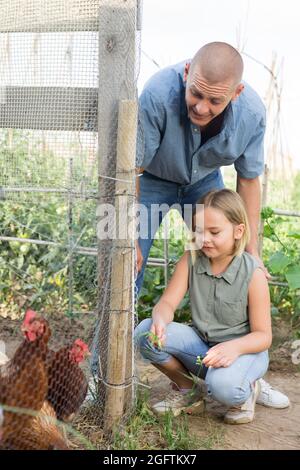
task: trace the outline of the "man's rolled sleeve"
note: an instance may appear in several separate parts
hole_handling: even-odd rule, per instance
[[[242,178],[249,179],[253,179],[259,176],[263,173],[264,167],[264,146],[265,124],[265,120],[266,119],[262,118],[257,127],[253,136],[249,142],[243,154],[235,161],[234,165],[238,175]]]
[[[137,136],[137,149],[136,166],[147,169],[158,150],[161,142],[164,124],[164,116],[165,114],[163,108],[148,90],[144,90],[141,95],[139,101],[138,131]]]

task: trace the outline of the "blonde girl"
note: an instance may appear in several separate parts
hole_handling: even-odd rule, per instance
[[[191,412],[199,400],[199,393],[191,394],[193,383],[190,373],[204,378],[208,393],[212,398],[229,407],[225,417],[225,422],[233,424],[247,423],[253,420],[256,401],[260,392],[260,379],[266,373],[268,366],[268,350],[272,341],[269,291],[265,274],[254,257],[244,251],[249,239],[249,228],[246,212],[241,198],[236,192],[226,189],[210,192],[200,201],[201,205],[194,217],[195,242],[200,247],[195,251],[186,251],[178,262],[174,273],[163,295],[153,309],[152,319],[146,319],[139,324],[135,332],[135,339],[142,356],[150,361],[173,382],[173,390],[166,399],[154,405],[154,410],[158,413],[163,413],[170,408],[175,415],[185,409]],[[190,326],[173,322],[174,313],[187,292],[189,292],[192,322]],[[202,364],[197,363],[197,356],[200,356]]]

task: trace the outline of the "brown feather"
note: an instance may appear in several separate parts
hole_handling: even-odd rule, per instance
[[[46,401],[45,401],[40,411],[26,427],[11,441],[10,449],[17,450],[68,450],[68,445],[62,433],[57,424],[56,414],[52,406]]]
[[[72,362],[69,357],[70,348],[65,347],[53,354],[51,353],[47,362],[48,370],[48,377],[49,383],[47,399],[52,405],[56,412],[58,419],[65,421],[69,421],[73,414],[78,411],[86,396],[88,388],[88,383],[84,374],[79,365]]]
[[[33,341],[24,340],[19,347],[11,360],[0,368],[0,404],[11,407],[24,409],[24,413],[20,410],[4,411],[4,422],[2,428],[2,433],[1,446],[9,447],[11,440],[21,432],[32,421],[33,417],[30,413],[41,409],[46,398],[48,387],[48,381],[45,363],[45,359],[47,352],[47,344],[51,333],[47,322],[44,320],[46,327],[42,336]]]

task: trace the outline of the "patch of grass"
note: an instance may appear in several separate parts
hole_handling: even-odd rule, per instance
[[[205,416],[195,417],[190,417],[184,414],[175,418],[170,411],[159,418],[154,415],[149,406],[149,392],[140,392],[138,397],[136,409],[133,415],[130,417],[128,422],[115,433],[111,449],[116,450],[158,450],[162,449],[175,450],[212,449],[216,446],[221,444],[223,437],[223,431],[218,424],[211,421]],[[197,430],[191,432],[191,423],[193,419],[193,429],[197,422]]]
[[[161,424],[162,428],[162,436],[165,442],[166,446],[165,448],[169,450],[188,450],[197,448],[198,446],[197,440],[194,435],[191,435],[189,431],[189,424],[187,415],[183,415],[178,418],[174,418],[172,412],[167,412],[162,418]]]
[[[121,426],[119,430],[114,435],[114,439],[112,445],[112,450],[136,450],[156,448],[155,443],[156,438],[153,431],[158,425],[157,417],[155,417],[148,404],[149,394],[148,392],[139,392],[137,400],[136,409],[125,425]]]

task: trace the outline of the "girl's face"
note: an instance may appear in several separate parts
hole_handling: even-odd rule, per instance
[[[196,218],[196,241],[201,250],[208,258],[215,259],[222,258],[231,255],[234,249],[235,241],[236,240],[241,238],[244,232],[245,227],[244,224],[237,225],[233,225],[220,210],[210,207],[203,210],[199,215],[201,216]],[[198,220],[201,224],[197,224]]]

